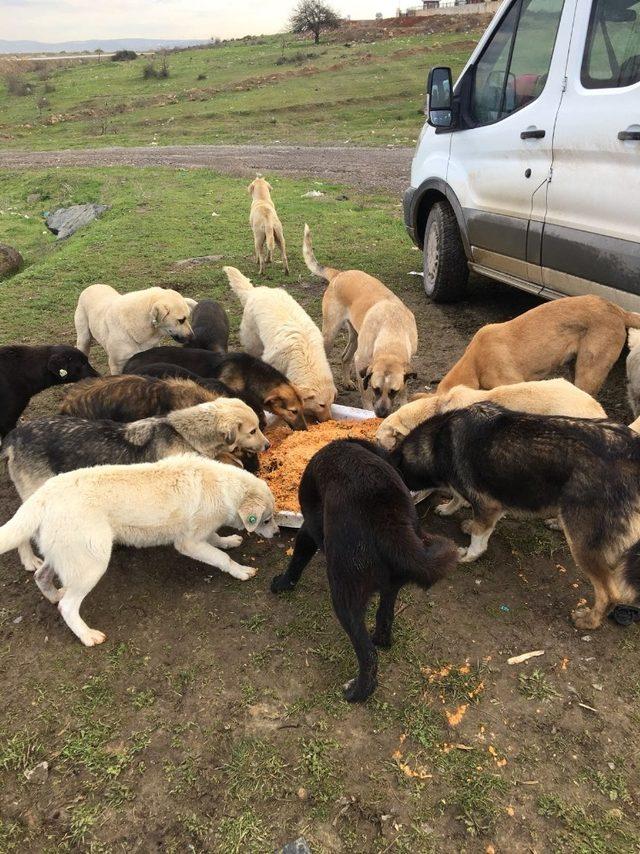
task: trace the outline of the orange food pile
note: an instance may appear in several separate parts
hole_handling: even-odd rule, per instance
[[[317,451],[333,440],[347,437],[369,439],[373,438],[382,419],[372,418],[362,421],[351,419],[337,421],[332,420],[311,425],[307,431],[291,432],[287,426],[275,426],[264,431],[271,442],[271,447],[261,455],[260,475],[268,484],[274,495],[277,509],[299,512],[298,489],[302,475],[309,461]]]

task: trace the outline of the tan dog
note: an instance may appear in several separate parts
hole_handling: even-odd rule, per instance
[[[193,336],[190,320],[191,311],[198,303],[194,300],[186,298],[174,290],[154,287],[121,295],[112,287],[102,284],[95,284],[84,289],[80,295],[74,317],[77,339],[77,348],[88,356],[93,342],[97,342],[107,353],[111,374],[119,374],[130,357],[137,353],[159,345],[164,337],[169,336],[180,343],[188,342]]]
[[[272,187],[266,180],[259,176],[251,182],[247,189],[252,198],[250,217],[250,223],[254,238],[255,252],[260,274],[264,275],[267,263],[272,261],[276,243],[282,255],[285,274],[289,275],[289,269],[284,236],[281,222],[278,216],[270,194]]]
[[[624,345],[628,327],[640,328],[640,314],[627,311],[600,297],[589,295],[562,298],[539,306],[507,322],[486,325],[475,334],[462,357],[439,383],[437,392],[444,392],[459,384],[472,388],[490,389],[500,385],[543,379],[564,366],[575,357],[574,385],[593,395],[598,393]]]
[[[243,306],[243,315],[240,327],[240,339],[243,347],[248,354],[260,358],[284,374],[294,385],[301,395],[305,415],[320,421],[327,421],[331,416],[331,407],[337,394],[330,367],[324,349],[320,330],[300,305],[282,288],[254,287],[249,279],[234,267],[223,267],[230,285]]]
[[[595,399],[566,380],[559,379],[525,382],[499,386],[491,390],[476,390],[463,386],[457,386],[445,393],[421,394],[384,420],[376,432],[376,439],[383,448],[391,450],[417,426],[435,415],[448,411],[467,407],[479,402],[488,401],[512,410],[543,415],[555,415],[594,419],[607,417],[605,410]]]
[[[305,223],[303,253],[308,270],[329,283],[323,297],[323,334],[325,350],[329,352],[339,331],[345,327],[349,334],[348,343],[342,355],[343,376],[346,387],[354,387],[351,378],[351,366],[353,361],[363,402],[367,408],[373,407],[378,417],[386,417],[397,404],[406,402],[406,381],[417,375],[410,369],[411,361],[417,350],[418,336],[414,315],[382,282],[364,272],[355,270],[341,271],[320,265],[314,256],[309,227]]]

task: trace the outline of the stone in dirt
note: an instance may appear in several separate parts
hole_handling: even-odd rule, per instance
[[[311,851],[304,837],[300,837],[296,840],[285,844],[281,851],[281,854],[311,854]]]
[[[223,259],[223,255],[207,255],[203,256],[198,256],[177,261],[173,264],[173,268],[177,270],[184,269],[189,269],[203,265],[216,263]]]
[[[20,253],[14,248],[4,244],[0,244],[0,278],[18,271],[22,265],[23,259]]]
[[[60,208],[48,214],[45,218],[46,225],[56,235],[58,240],[67,238],[81,228],[96,219],[109,209],[110,206],[93,203],[76,205],[66,208]]]
[[[48,777],[49,769],[49,765],[47,761],[42,761],[31,769],[24,772],[24,776],[28,782],[38,784],[44,784]]]

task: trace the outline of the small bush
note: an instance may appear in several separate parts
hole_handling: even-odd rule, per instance
[[[44,87],[44,91],[47,95],[56,91],[56,87],[54,84],[47,82]]]
[[[8,94],[16,96],[25,96],[33,94],[33,86],[20,74],[14,72],[10,72],[5,75],[5,83]]]
[[[207,79],[207,75],[203,73],[199,73],[201,74],[198,74],[197,79],[199,81]]]
[[[120,50],[111,55],[111,61],[117,62],[130,61],[137,59],[137,52],[130,50]]]
[[[311,53],[305,53],[301,51],[298,51],[289,55],[282,54],[276,61],[276,65],[280,66],[287,64],[300,64],[311,58],[315,58],[315,54]]]
[[[155,79],[159,77],[159,73],[153,62],[148,62],[143,68],[142,75],[143,79]]]

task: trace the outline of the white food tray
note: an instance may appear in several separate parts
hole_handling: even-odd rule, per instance
[[[331,408],[331,413],[334,420],[365,420],[377,417],[373,411],[352,407],[334,404]],[[275,522],[281,527],[297,529],[301,527],[303,523],[303,515],[299,512],[285,510],[275,513]],[[428,492],[423,491],[416,493],[412,493],[416,504],[425,498]],[[271,414],[266,412],[268,423],[273,423],[277,418]]]

